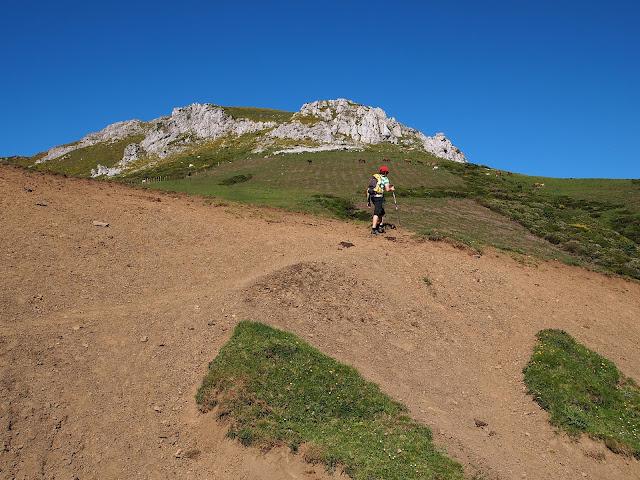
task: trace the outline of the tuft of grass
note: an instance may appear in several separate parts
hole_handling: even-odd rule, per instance
[[[432,286],[432,282],[431,280],[428,276],[424,276],[422,279],[426,286]]]
[[[243,183],[248,181],[254,176],[251,174],[238,174],[240,175],[236,175],[223,179],[220,183],[220,185],[234,185],[239,183]]]
[[[387,480],[436,479],[463,479],[463,471],[460,465],[447,457],[434,446],[429,428],[408,418],[406,407],[384,395],[376,385],[363,379],[355,369],[340,363],[323,354],[294,335],[262,324],[244,321],[238,324],[230,340],[210,364],[208,372],[195,398],[203,412],[218,406],[218,415],[230,419],[229,436],[245,444],[267,449],[277,445],[289,446],[293,452],[300,451],[307,461],[324,464],[330,472],[339,466],[355,480],[382,478]]]
[[[337,218],[346,219],[364,220],[366,221],[370,219],[370,214],[365,211],[357,209],[352,202],[344,198],[328,194],[313,194],[306,202],[312,207],[319,207],[328,212]]]
[[[614,363],[580,344],[564,331],[548,329],[537,333],[538,341],[530,361],[524,370],[524,379],[530,393],[541,407],[549,412],[551,423],[574,435],[584,432],[597,439],[601,439],[613,452],[640,457],[640,388],[630,379],[623,376],[618,370]]]

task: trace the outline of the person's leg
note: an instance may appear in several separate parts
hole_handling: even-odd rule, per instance
[[[376,227],[379,231],[384,232],[384,217],[386,212],[385,211],[383,207],[381,205],[380,210],[379,219],[377,227]]]
[[[381,198],[375,197],[371,200],[373,200],[374,208],[374,212],[372,222],[372,233],[378,233],[377,229],[381,216],[383,210],[382,205]]]

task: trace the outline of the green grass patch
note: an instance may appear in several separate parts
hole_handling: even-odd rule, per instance
[[[258,122],[273,122],[284,123],[290,121],[293,114],[293,112],[264,108],[244,107],[221,107],[227,114],[236,119],[246,119]]]
[[[251,174],[238,174],[240,175],[236,175],[223,179],[220,183],[220,185],[234,185],[239,183],[243,183],[248,181],[254,176]]]
[[[284,444],[296,452],[300,449],[308,461],[323,463],[331,471],[338,465],[355,480],[463,479],[462,467],[447,457],[434,446],[429,428],[408,418],[406,407],[384,395],[376,385],[363,379],[355,369],[340,363],[323,354],[294,335],[259,323],[241,322],[236,328],[232,337],[209,366],[209,371],[195,398],[203,412],[218,406],[218,416],[230,418],[229,436],[247,445],[267,448]]]
[[[313,209],[314,206],[319,207],[329,212],[335,217],[343,219],[353,219],[366,221],[370,220],[370,214],[365,211],[357,209],[349,200],[337,196],[326,194],[314,194],[307,200],[304,202]]]
[[[556,330],[543,330],[537,334],[538,341],[531,359],[524,371],[524,379],[530,393],[541,407],[550,412],[550,422],[572,434],[586,433],[595,438],[603,440],[612,451],[640,458],[640,389],[633,380],[625,377],[620,373],[614,363],[580,344],[564,331]]]

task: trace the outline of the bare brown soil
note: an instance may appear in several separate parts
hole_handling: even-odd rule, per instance
[[[433,427],[435,441],[465,465],[469,475],[479,472],[487,479],[640,479],[640,462],[609,452],[602,444],[585,438],[574,440],[550,427],[546,415],[526,393],[521,371],[528,360],[537,330],[561,327],[593,349],[615,361],[627,376],[640,380],[640,284],[558,264],[519,260],[491,250],[480,258],[445,244],[420,241],[398,230],[390,234],[397,239],[370,238],[364,226],[246,206],[211,204],[203,199],[131,189],[118,185],[27,173],[10,167],[0,167],[0,479],[123,479],[127,478],[294,479],[331,478],[328,474],[281,449],[265,454],[224,438],[225,425],[198,411],[193,397],[208,366],[239,320],[251,318],[293,331],[324,352],[355,367],[394,398],[407,404],[413,417]],[[109,222],[109,227],[93,226],[92,221]],[[354,243],[352,248],[341,247],[341,241]],[[475,419],[488,424],[478,428]]]

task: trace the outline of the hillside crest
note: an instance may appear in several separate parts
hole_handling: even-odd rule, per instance
[[[316,101],[304,104],[298,112],[292,113],[273,110],[232,107],[195,103],[188,106],[174,109],[170,115],[148,121],[132,120],[114,123],[98,132],[88,134],[77,142],[52,148],[37,158],[35,163],[43,163],[56,160],[64,161],[66,155],[76,150],[97,145],[125,141],[126,145],[119,161],[107,167],[98,163],[91,176],[115,176],[133,168],[142,168],[164,158],[200,144],[223,138],[237,138],[250,134],[255,135],[253,152],[266,154],[363,148],[367,145],[389,143],[406,148],[426,151],[438,157],[462,163],[467,161],[465,156],[442,132],[430,137],[415,129],[406,126],[386,114],[381,108],[361,105],[346,99]]]

